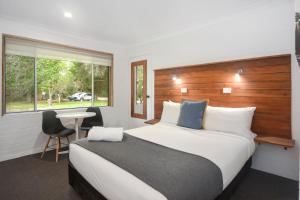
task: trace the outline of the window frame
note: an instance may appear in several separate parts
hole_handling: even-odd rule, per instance
[[[6,43],[6,38],[13,38],[30,41],[30,42],[48,45],[54,46],[71,50],[80,51],[88,54],[99,55],[106,55],[111,56],[111,65],[109,68],[109,77],[108,105],[106,106],[96,106],[99,107],[112,107],[113,105],[113,84],[114,62],[114,57],[113,53],[105,52],[77,47],[72,46],[63,44],[56,43],[44,41],[30,38],[18,36],[7,34],[2,34],[2,84],[1,111],[1,115],[19,113],[38,112],[46,110],[70,110],[74,109],[87,108],[82,106],[78,107],[67,108],[49,109],[37,109],[37,82],[36,67],[37,69],[36,62],[36,58],[35,56],[34,77],[34,110],[32,111],[21,111],[7,112],[6,107]],[[92,103],[91,106],[93,106]]]
[[[131,117],[134,118],[143,119],[147,119],[147,100],[148,102],[147,93],[147,60],[138,60],[140,61],[131,62]],[[135,78],[135,67],[139,65],[142,65],[143,67],[143,100],[144,98],[143,107],[143,112],[142,114],[136,113],[134,109],[135,99],[135,92],[136,94],[135,87],[136,83]]]

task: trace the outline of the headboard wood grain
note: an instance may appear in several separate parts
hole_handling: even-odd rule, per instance
[[[155,70],[155,119],[160,119],[163,106],[163,101],[171,100],[179,103],[183,99],[209,99],[209,105],[213,106],[234,107],[242,107],[253,106],[257,108],[253,119],[252,130],[260,136],[270,136],[291,139],[291,55],[279,55],[273,56],[247,59],[204,64]],[[232,94],[223,94],[223,87],[232,87]],[[243,71],[240,76],[240,81],[236,81],[234,76],[241,68]],[[183,83],[177,85],[172,78],[174,76],[180,78]],[[182,94],[180,90],[183,87],[188,88],[188,93]]]

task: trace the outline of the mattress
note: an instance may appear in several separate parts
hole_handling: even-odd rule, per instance
[[[227,133],[203,130],[195,130],[176,126],[171,124],[163,123],[124,131],[128,134],[149,141],[171,148],[204,157],[212,161],[221,169],[223,178],[223,188],[225,189],[228,185],[238,173],[245,163],[252,155],[255,149],[254,141],[247,138]],[[166,199],[166,197],[136,177],[110,162],[99,156],[75,144],[70,144],[70,161],[76,169],[92,186],[108,199],[121,200],[125,199],[152,200],[161,200]]]

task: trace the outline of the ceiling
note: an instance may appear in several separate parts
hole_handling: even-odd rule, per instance
[[[0,17],[6,18],[41,27],[54,31],[70,34],[83,37],[126,45],[144,42],[168,35],[173,33],[194,27],[198,27],[207,23],[251,8],[259,5],[264,1],[260,0],[170,0],[0,0]],[[73,19],[68,19],[63,16],[65,11],[73,13]],[[263,0],[266,2],[273,0]]]

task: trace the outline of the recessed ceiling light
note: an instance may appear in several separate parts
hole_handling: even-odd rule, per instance
[[[64,15],[66,18],[72,18],[72,13],[68,12],[65,12]]]

